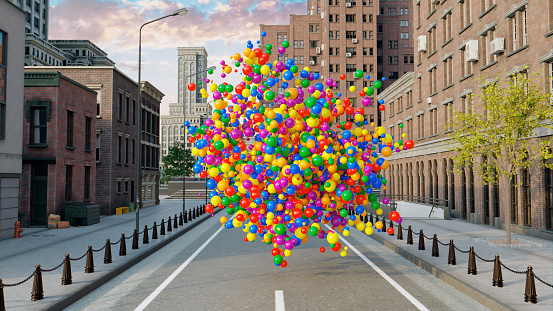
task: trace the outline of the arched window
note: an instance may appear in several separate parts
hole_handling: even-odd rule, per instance
[[[442,159],[442,175],[444,178],[444,187],[443,185],[444,193],[444,200],[448,201],[449,199],[449,183],[448,172],[447,161],[444,157],[444,159]]]
[[[517,224],[518,222],[518,186],[517,174],[514,174],[511,178],[510,188],[511,202],[511,223]]]
[[[448,179],[450,184],[450,188],[451,190],[449,191],[451,195],[450,200],[451,204],[450,209],[455,209],[456,205],[455,198],[455,190],[456,192],[455,185],[454,166],[453,160],[449,159],[448,171],[449,177]]]
[[[467,217],[467,180],[466,176],[465,169],[466,168],[462,167],[461,176],[461,205],[463,216],[461,217]]]
[[[417,183],[417,189],[416,196],[420,197],[421,193],[421,184],[420,179],[421,181],[419,167],[419,162],[416,162],[415,172]]]
[[[404,189],[403,187],[404,183],[403,179],[405,175],[403,169],[403,164],[400,164],[397,176],[398,174],[399,190],[399,194],[404,195]]]
[[[433,189],[434,194],[434,198],[437,199],[439,198],[438,183],[438,176],[437,167],[438,169],[437,163],[438,163],[436,159],[434,160],[433,171],[433,176],[434,174],[433,181],[433,185],[434,191]]]
[[[545,178],[545,196],[546,218],[546,230],[553,230],[553,169],[547,168],[547,166],[544,170]]]
[[[409,173],[410,179],[409,186],[410,184],[409,194],[412,196],[414,196],[414,185],[413,168],[412,163],[409,163]]]
[[[483,215],[482,219],[485,224],[489,224],[490,222],[490,209],[489,207],[490,203],[489,188],[489,184],[487,183],[483,185],[483,207],[484,207],[483,211]],[[482,160],[482,162],[484,165],[483,170],[486,172],[488,170],[487,163],[488,165],[488,160],[486,156],[484,156]]]
[[[420,192],[420,196],[423,197],[425,197],[426,194],[425,189],[425,181],[424,166],[424,162],[421,162],[420,172],[421,172]]]
[[[469,199],[470,213],[475,213],[475,201],[474,180],[474,176],[473,167],[471,164],[468,168],[468,178],[470,197]]]
[[[429,191],[429,198],[434,198],[434,191],[433,193],[434,187],[433,188],[434,183],[433,168],[431,159],[428,162],[428,166],[429,184],[430,184]]]

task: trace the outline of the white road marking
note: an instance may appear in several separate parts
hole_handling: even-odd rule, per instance
[[[278,311],[285,311],[285,307],[284,300],[283,292],[282,290],[278,290],[276,291],[275,292],[275,310]]]
[[[340,235],[339,236],[340,240],[341,240],[352,250],[361,258],[368,264],[389,283],[397,290],[415,306],[422,311],[429,311],[424,305],[409,293],[400,285],[396,282],[364,255],[357,249],[353,246]],[[329,229],[332,229],[328,225],[324,225]]]
[[[171,283],[187,266],[217,235],[219,233],[224,229],[221,227],[199,248],[182,264],[159,286],[133,311],[142,311]]]

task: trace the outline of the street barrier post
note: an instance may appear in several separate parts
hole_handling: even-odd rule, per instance
[[[68,285],[72,284],[72,278],[71,269],[70,258],[69,254],[65,254],[64,264],[63,268],[61,285]]]

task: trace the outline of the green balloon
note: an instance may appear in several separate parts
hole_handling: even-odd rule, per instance
[[[229,207],[227,207],[226,212],[227,210],[227,214],[232,215],[234,213],[234,209]]]
[[[283,261],[283,257],[281,255],[278,255],[274,256],[274,262],[276,265],[280,265]]]
[[[353,195],[352,191],[348,190],[347,190],[342,193],[342,199],[345,201],[350,201],[352,199]]]
[[[253,69],[254,73],[260,74],[261,65],[257,65],[253,66]]]
[[[267,44],[266,46],[266,50],[270,51],[272,49],[272,45],[271,44]]]
[[[282,45],[284,48],[288,48],[289,46],[289,41],[284,41],[283,40]]]
[[[306,88],[307,87],[311,84],[310,83],[308,79],[303,79],[301,82],[302,87]]]
[[[323,160],[321,156],[319,155],[315,155],[317,156],[314,156],[312,160],[312,164],[316,166],[321,166],[323,162]]]
[[[370,96],[374,94],[374,88],[370,87],[368,87],[368,91],[366,93],[367,96]]]
[[[213,69],[208,69],[207,73],[208,71],[208,74],[212,74],[213,73]]]
[[[234,89],[234,88],[231,84],[227,84],[225,88],[225,91],[231,93]]]
[[[229,198],[225,196],[225,197],[222,198],[221,202],[224,206],[228,206],[230,204],[230,200]]]
[[[332,158],[330,158],[327,160],[329,165],[333,165],[334,163],[334,159]]]
[[[382,82],[378,80],[373,83],[374,88],[378,89],[382,87]]]
[[[378,210],[380,207],[380,203],[375,201],[376,202],[372,202],[371,204],[371,208],[374,210]]]
[[[306,99],[305,104],[308,108],[312,108],[317,102],[317,100],[313,97],[312,96]]]
[[[308,231],[311,236],[316,236],[318,233],[318,229],[315,227],[310,227],[309,231]]]
[[[363,71],[361,70],[356,70],[354,74],[356,78],[361,78],[363,75]]]
[[[267,55],[271,55],[272,51],[268,50],[266,52]]]
[[[365,183],[368,182],[369,178],[367,175],[363,175],[361,178],[361,181]]]
[[[241,64],[241,63],[237,61],[236,63],[235,61],[235,67],[239,67]]]
[[[273,136],[269,137],[266,141],[267,145],[271,147],[276,147],[278,143],[277,138]]]
[[[226,88],[227,87],[223,84],[219,84],[218,87],[218,91],[221,93],[225,92]]]
[[[270,101],[274,100],[275,96],[276,96],[274,92],[270,90],[264,93],[266,100]]]
[[[339,213],[341,217],[346,217],[348,215],[348,211],[345,209],[341,209]]]
[[[290,68],[290,71],[294,73],[297,73],[298,71],[298,67],[296,65],[292,65]]]
[[[302,147],[299,151],[300,156],[304,157],[302,158],[306,158],[310,156],[311,156],[311,151],[306,147]]]
[[[368,200],[371,202],[375,202],[377,199],[377,195],[373,193],[368,196]]]
[[[224,148],[224,143],[221,141],[216,141],[214,144],[215,149],[220,151],[221,150]]]
[[[275,226],[274,230],[277,235],[282,235],[286,233],[286,228],[284,224],[280,223],[276,225]]]
[[[307,177],[311,176],[312,174],[312,170],[310,168],[306,168],[304,171],[304,176]]]

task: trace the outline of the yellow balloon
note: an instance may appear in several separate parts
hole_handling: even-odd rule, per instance
[[[331,232],[327,234],[327,242],[331,244],[335,244],[339,241],[339,237],[337,233],[335,232]]]
[[[256,240],[256,234],[252,233],[248,233],[247,236],[248,241],[251,241],[252,242]]]
[[[270,68],[269,66],[265,65],[264,65],[260,68],[260,72],[264,75],[266,75],[270,74],[271,69]]]
[[[365,229],[365,233],[368,235],[371,235],[373,232],[373,228],[369,226],[368,225]]]
[[[366,226],[365,223],[361,222],[360,222],[358,223],[357,223],[356,227],[358,231],[362,231],[365,230]]]
[[[211,92],[215,92],[218,88],[218,85],[216,83],[212,83],[211,85],[210,83],[210,90]]]
[[[341,256],[343,257],[347,256],[347,251],[346,250],[342,250],[340,253]]]
[[[356,91],[356,87],[353,85],[349,87],[349,91],[351,92],[355,92]]]
[[[222,224],[226,223],[228,219],[226,218],[228,217],[223,216],[220,218],[220,221]]]

